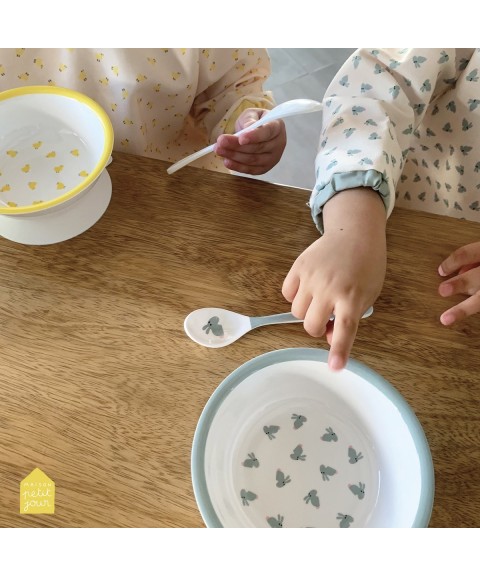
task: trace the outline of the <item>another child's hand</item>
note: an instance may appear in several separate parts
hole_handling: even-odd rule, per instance
[[[445,277],[454,274],[457,275],[443,282],[439,286],[439,294],[444,297],[455,295],[465,295],[468,297],[460,303],[445,311],[440,318],[441,323],[445,325],[450,325],[470,315],[480,312],[480,242],[476,242],[471,244],[461,247],[449,255],[440,265],[438,271],[440,275]]]
[[[292,303],[291,311],[294,316],[304,320],[304,328],[311,336],[320,337],[326,333],[327,342],[331,345],[328,364],[331,369],[338,370],[345,366],[355,339],[359,322],[363,314],[375,301],[380,293],[386,273],[386,262],[385,209],[378,194],[367,188],[341,192],[327,202],[324,208],[325,233],[302,253],[295,261],[284,281],[282,291],[285,298]],[[335,322],[329,322],[329,316],[335,313]]]
[[[215,149],[216,154],[224,158],[224,165],[230,170],[247,174],[258,175],[267,172],[277,164],[281,158],[286,144],[286,132],[284,122],[280,120],[275,120],[243,134],[238,137],[227,134],[218,137]],[[259,109],[246,109],[237,119],[235,127],[236,132],[248,126],[262,117],[269,110]]]

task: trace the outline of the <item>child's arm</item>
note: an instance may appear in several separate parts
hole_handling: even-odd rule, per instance
[[[360,49],[349,58],[328,88],[324,100],[323,123],[319,150],[316,160],[316,182],[310,201],[312,217],[323,236],[298,258],[285,282],[284,294],[288,300],[293,300],[292,312],[298,316],[306,315],[305,330],[317,336],[325,332],[332,348],[329,359],[331,368],[342,368],[353,344],[360,316],[379,294],[385,273],[382,263],[385,255],[385,220],[393,209],[396,189],[407,155],[415,144],[417,127],[434,99],[452,88],[474,50],[468,49]],[[331,312],[338,308],[339,316],[333,325],[327,322],[327,311]],[[374,210],[365,197],[366,187],[376,198],[377,204]],[[347,228],[349,234],[332,233],[332,221],[336,228]],[[381,199],[384,205],[383,214],[379,210]]]
[[[381,291],[386,271],[386,245],[385,232],[386,214],[382,200],[376,192],[367,188],[348,190],[333,197],[324,207],[324,234],[301,254],[294,263],[283,284],[283,295],[292,305],[292,313],[299,318],[304,318],[304,329],[313,336],[320,337],[325,333],[330,344],[329,367],[337,371],[345,366],[353,344],[361,316],[376,299]],[[328,323],[332,311],[336,317],[334,323]]]

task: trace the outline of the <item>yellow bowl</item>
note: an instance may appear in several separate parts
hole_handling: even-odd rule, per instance
[[[98,187],[94,186],[110,160],[113,147],[113,129],[108,115],[97,103],[85,95],[69,89],[45,86],[29,86],[0,93],[0,216],[17,217],[16,229],[21,228],[20,238],[24,236],[25,228],[32,219],[19,221],[20,217],[47,214],[53,212],[59,212],[58,220],[66,215],[64,209],[67,205],[75,206],[75,200],[89,192],[98,191]],[[88,214],[95,210],[95,202],[90,197]],[[5,218],[0,218],[0,234],[4,233]],[[51,228],[54,222],[45,220],[45,227]],[[29,244],[47,244],[41,240],[37,243],[34,238]],[[54,230],[50,242],[57,242]],[[86,219],[91,221],[94,215],[90,214]],[[12,228],[9,220],[6,229]],[[96,215],[95,223],[101,215]],[[9,238],[9,232],[3,235]]]

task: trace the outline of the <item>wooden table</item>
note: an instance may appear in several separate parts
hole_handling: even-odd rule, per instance
[[[0,238],[1,375],[0,396],[0,527],[203,527],[191,485],[190,462],[192,440],[199,415],[212,392],[229,373],[249,359],[272,350],[291,347],[327,347],[325,340],[308,337],[301,324],[259,328],[224,349],[206,349],[190,341],[183,332],[183,320],[190,311],[206,306],[219,306],[251,315],[289,311],[281,292],[282,282],[296,256],[318,236],[306,207],[309,191],[188,167],[169,177],[163,162],[116,153],[109,170],[113,183],[112,202],[102,219],[86,233],[66,242],[44,247],[24,246]],[[431,447],[436,477],[436,493],[431,527],[477,527],[480,514],[480,315],[452,328],[442,327],[437,318],[448,305],[437,293],[437,266],[452,249],[480,238],[480,224],[397,209],[388,223],[389,261],[386,282],[371,319],[362,323],[351,355],[380,373],[403,394],[421,421]],[[19,482],[37,466],[56,483],[55,515],[19,514]]]

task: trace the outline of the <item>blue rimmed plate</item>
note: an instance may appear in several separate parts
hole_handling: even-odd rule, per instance
[[[428,527],[434,497],[434,472],[428,443],[417,417],[400,393],[382,377],[361,363],[351,359],[343,371],[333,372],[328,369],[326,350],[298,348],[270,352],[250,360],[231,373],[216,389],[201,414],[194,437],[192,453],[192,477],[195,497],[206,527]]]

